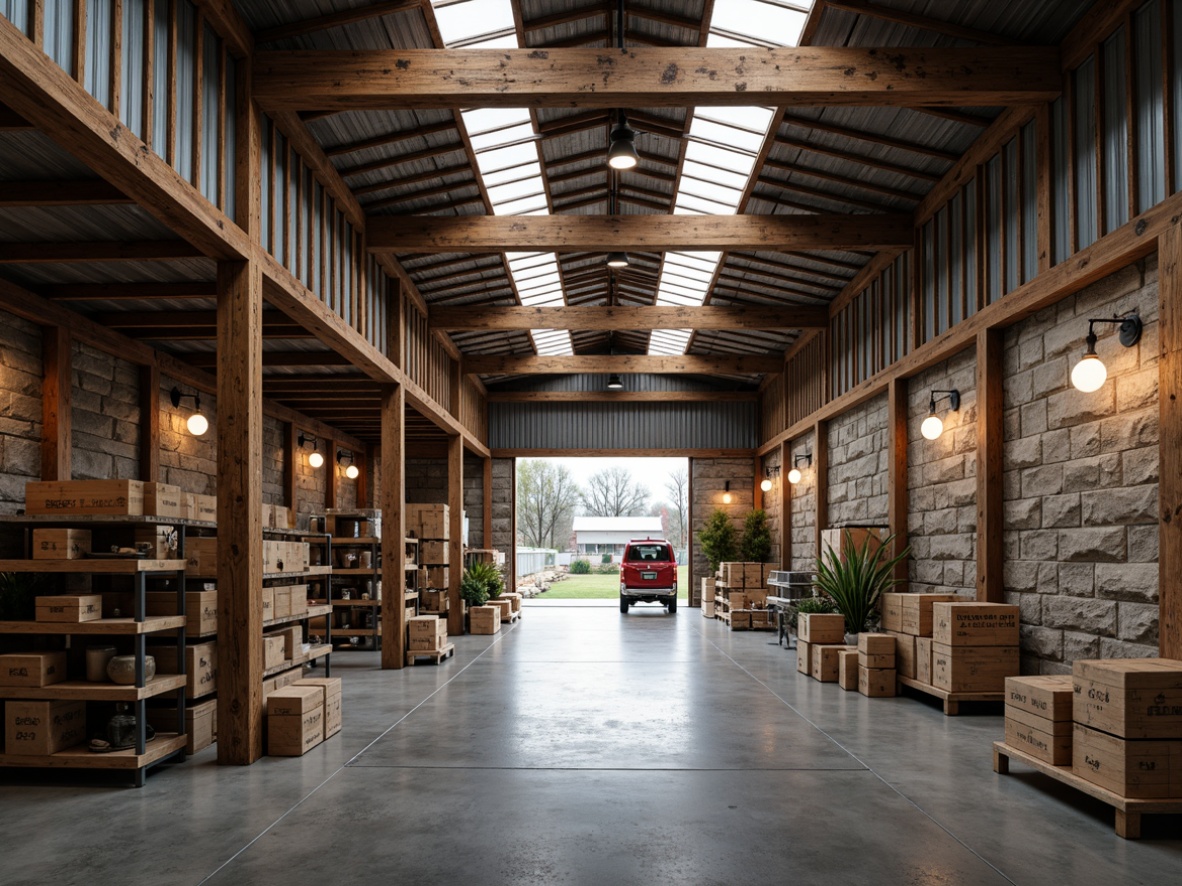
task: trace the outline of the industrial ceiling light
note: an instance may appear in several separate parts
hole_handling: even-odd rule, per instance
[[[609,379],[607,383],[607,389],[615,391],[622,390],[624,386],[621,379],[620,375],[615,373],[609,374]]]
[[[733,497],[730,491],[730,481],[725,481],[724,488],[724,493],[722,497],[723,504],[732,504]]]
[[[623,171],[635,168],[639,162],[639,157],[634,145],[635,132],[628,126],[624,112],[620,110],[618,124],[611,130],[607,162],[610,167],[617,170]]]
[[[761,480],[760,487],[764,493],[771,491],[773,486],[772,477],[778,477],[780,473],[780,466],[771,466],[765,468],[765,479]]]
[[[921,424],[921,433],[924,438],[930,440],[937,440],[943,432],[943,421],[936,413],[936,406],[937,400],[943,400],[946,396],[950,403],[950,411],[958,411],[960,404],[960,395],[958,390],[931,390],[929,405],[929,414]]]
[[[794,458],[793,468],[788,472],[788,482],[794,485],[800,482],[802,478],[802,474],[798,467],[802,459],[806,461],[806,466],[811,466],[812,452],[796,455]]]
[[[629,260],[626,252],[620,251],[614,251],[607,254],[606,263],[609,268],[624,268],[629,266]]]
[[[307,460],[310,467],[314,469],[318,469],[322,467],[324,463],[324,457],[318,450],[318,439],[310,436],[306,436],[302,431],[297,439],[298,444],[300,448],[304,447],[306,443],[311,442],[313,450],[308,456]]]
[[[1086,339],[1086,353],[1071,371],[1071,379],[1073,386],[1079,391],[1087,393],[1098,391],[1107,379],[1107,369],[1096,353],[1095,348],[1097,338],[1094,332],[1094,323],[1119,323],[1119,342],[1127,348],[1136,345],[1141,336],[1143,325],[1140,317],[1134,312],[1122,317],[1089,319],[1089,330]]]
[[[337,451],[337,461],[338,465],[347,459],[350,463],[345,470],[345,476],[349,479],[357,479],[360,473],[359,469],[354,462],[354,453],[342,449]]]
[[[179,408],[182,400],[192,398],[194,402],[194,412],[187,420],[186,424],[190,433],[199,437],[203,435],[208,431],[209,425],[208,419],[202,414],[199,394],[183,394],[179,388],[174,386],[171,390],[170,395],[171,402],[174,408]]]

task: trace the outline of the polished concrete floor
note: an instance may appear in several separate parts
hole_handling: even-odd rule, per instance
[[[894,884],[1182,884],[1182,816],[1148,818],[1140,843],[1115,837],[1110,810],[1015,764],[1009,777],[992,773],[990,742],[1002,735],[1001,717],[991,714],[945,718],[938,708],[915,699],[869,699],[796,675],[794,658],[765,633],[733,633],[691,608],[670,617],[656,606],[640,606],[624,617],[613,607],[528,605],[523,620],[495,637],[458,637],[456,657],[443,664],[382,673],[372,652],[334,655],[334,673],[344,677],[345,731],[301,759],[267,758],[248,768],[217,767],[214,748],[152,776],[142,790],[59,783],[0,784],[0,884],[450,884]]]

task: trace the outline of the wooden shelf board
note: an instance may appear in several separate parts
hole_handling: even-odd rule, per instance
[[[312,660],[330,654],[333,648],[325,643],[317,646],[313,646],[305,653],[272,668],[265,670],[263,676],[267,678],[299,666]],[[338,633],[335,628],[333,634]]]
[[[181,560],[81,558],[82,559],[28,559],[0,560],[0,572],[131,575],[143,572],[176,572],[185,570],[186,561]]]
[[[420,595],[418,591],[405,591],[404,594],[404,599],[409,600],[418,599]]]
[[[148,743],[145,755],[137,755],[133,749],[100,754],[89,752],[87,745],[81,745],[50,755],[34,755],[0,754],[0,767],[26,767],[49,768],[136,770],[152,764],[184,748],[186,743],[186,736],[173,733],[158,733],[154,741]]]
[[[365,546],[381,543],[381,539],[375,536],[353,537],[344,537],[332,536],[332,543],[334,547],[341,546]]]
[[[357,567],[355,568],[334,568],[332,572],[333,576],[380,576],[382,571],[380,567],[363,568]]]
[[[333,627],[332,634],[334,639],[338,637],[365,636],[373,636],[380,633],[380,629],[367,628],[363,629],[355,628],[343,628]]]
[[[143,515],[99,515],[77,514],[47,514],[45,515],[8,515],[0,516],[0,523],[73,526],[98,525],[182,525],[187,527],[217,529],[217,522],[196,520],[173,516]]]
[[[301,579],[310,577],[331,575],[333,571],[331,566],[311,566],[306,569],[295,572],[263,573],[262,579],[266,580],[295,579]],[[186,572],[186,580],[216,580],[216,575],[205,575]]]
[[[262,623],[265,628],[301,621],[307,618],[318,617],[331,613],[332,607],[328,605],[319,605],[317,606],[310,606],[302,614],[267,620]]]
[[[179,689],[185,684],[185,676],[171,674],[161,674],[152,678],[143,689],[128,685],[71,680],[44,687],[0,687],[0,699],[44,700],[122,701],[130,702],[149,698]]]
[[[0,621],[0,634],[94,634],[129,635],[153,633],[176,629],[185,626],[186,616],[157,616],[145,618],[143,622],[136,622],[130,618],[108,618],[76,623],[24,621]]]
[[[379,600],[372,600],[350,599],[348,600],[332,600],[332,606],[340,608],[357,607],[368,607],[366,608],[380,607],[383,601]]]

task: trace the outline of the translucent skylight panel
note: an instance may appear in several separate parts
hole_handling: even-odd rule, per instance
[[[537,149],[533,141],[519,144],[479,151],[476,154],[478,164],[482,172],[486,169],[497,170],[512,166],[538,161]]]
[[[695,196],[715,201],[727,205],[737,206],[742,194],[742,189],[725,186],[695,178],[683,179],[681,186],[682,193],[689,193]]]
[[[707,47],[712,48],[744,48],[765,45],[761,42],[753,39],[749,40],[742,40],[726,35],[711,32],[707,37]]]
[[[717,146],[691,140],[686,147],[686,159],[690,160],[745,176],[750,176],[754,163],[754,155],[726,150]]]
[[[550,259],[550,253],[532,252],[506,252],[506,259],[511,267],[515,270],[541,266],[547,264]]]
[[[699,213],[716,215],[723,214],[732,214],[737,207],[738,199],[727,202],[719,202],[698,197],[683,190],[677,196],[677,207],[693,210]]]
[[[461,46],[465,48],[486,49],[514,49],[519,48],[515,30],[512,27],[499,35],[485,40],[468,40],[454,45]]]
[[[477,164],[481,174],[487,186],[530,176],[540,176],[541,168],[535,156],[534,160],[492,168],[491,164],[486,165],[481,163],[481,155],[477,155]]]
[[[482,133],[497,129],[530,121],[529,112],[523,108],[487,108],[483,109],[462,110],[462,116],[470,134]]]
[[[734,126],[754,132],[762,139],[762,134],[766,132],[774,112],[772,108],[749,106],[739,107],[709,107],[694,111],[696,120],[707,120],[726,125]]]
[[[516,215],[546,207],[546,195],[542,189],[534,194],[514,201],[494,205],[494,210],[497,215]]]
[[[650,333],[649,353],[656,355],[678,356],[684,354],[690,338],[690,332],[685,330],[657,330]]]
[[[750,131],[704,119],[695,115],[689,130],[689,135],[715,144],[750,153],[758,153],[765,137]]]
[[[540,355],[549,356],[561,356],[573,354],[569,333],[563,330],[532,330],[531,335],[534,340],[535,348]]]
[[[669,253],[666,260],[675,265],[697,268],[712,273],[714,268],[721,257],[721,251],[681,251]]]
[[[510,0],[463,0],[463,2],[435,2],[435,16],[445,43],[450,45],[486,35],[501,34],[506,28],[514,29],[514,21]]]
[[[723,170],[687,159],[682,168],[682,177],[709,181],[741,190],[747,186],[748,176]]]
[[[537,193],[541,180],[535,176],[527,179],[514,181],[498,186],[491,186],[487,188],[491,200],[495,203],[501,203],[517,199],[528,195]]]
[[[470,133],[470,139],[474,150],[478,152],[485,151],[498,146],[504,145],[519,144],[535,140],[535,135],[532,123],[528,122],[509,127],[494,129],[488,132],[474,135]]]
[[[771,42],[785,46],[797,46],[807,15],[807,10],[811,3],[799,4],[804,11],[788,8],[784,5],[760,0],[728,0],[714,5],[710,26],[712,31],[716,29],[738,36],[748,36],[763,42]]]

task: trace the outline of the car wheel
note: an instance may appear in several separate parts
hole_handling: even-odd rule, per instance
[[[622,614],[627,614],[629,610],[629,602],[624,598],[620,598],[620,610]]]
[[[669,614],[675,614],[677,610],[677,599],[678,598],[674,597],[669,599],[666,605],[668,610]]]

